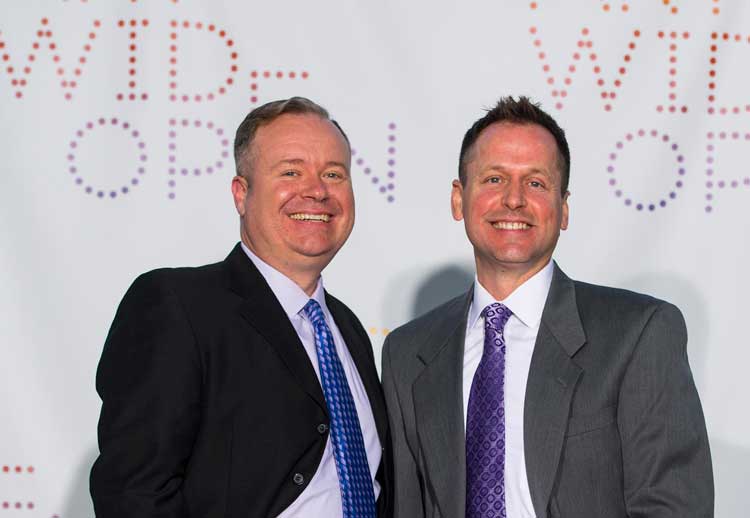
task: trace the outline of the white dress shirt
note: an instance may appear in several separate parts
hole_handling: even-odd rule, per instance
[[[322,309],[326,323],[329,327],[352,394],[359,419],[365,446],[376,499],[380,492],[380,485],[374,478],[381,460],[382,451],[369,399],[356,367],[342,336],[326,304],[322,278],[319,278],[314,294],[310,297],[293,281],[263,261],[254,254],[242,243],[242,248],[260,272],[283,308],[296,332],[311,362],[319,381],[320,375],[313,326],[302,311],[310,298],[315,299]],[[343,515],[340,487],[333,454],[333,448],[329,434],[322,459],[315,474],[298,498],[280,514],[279,518],[339,517]]]
[[[526,472],[524,442],[524,400],[531,359],[553,273],[553,264],[551,260],[544,268],[521,285],[503,301],[496,301],[475,277],[473,300],[469,309],[464,352],[463,379],[464,426],[466,425],[467,411],[472,382],[483,353],[484,343],[484,319],[480,316],[485,307],[495,302],[501,302],[513,312],[504,329],[504,335],[506,346],[505,367],[505,495],[507,516],[514,518],[535,518]]]

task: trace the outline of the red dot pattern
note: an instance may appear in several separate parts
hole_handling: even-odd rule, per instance
[[[128,30],[128,47],[130,54],[128,57],[128,83],[129,93],[117,92],[116,97],[118,101],[129,100],[134,101],[138,99],[146,101],[149,95],[144,91],[139,94],[135,91],[137,84],[135,77],[137,73],[136,63],[137,61],[136,53],[137,47],[136,43],[137,33],[137,29],[139,25],[139,21],[135,19],[125,20],[122,19],[117,21],[117,27]],[[149,26],[149,22],[147,18],[140,21],[140,26],[144,28]]]
[[[677,41],[681,38],[688,41],[690,33],[686,31],[680,34],[674,31],[668,33],[664,31],[659,31],[657,35],[660,40],[669,39],[669,54],[668,58],[669,64],[668,70],[669,78],[668,85],[670,90],[668,96],[670,104],[666,105],[660,104],[656,107],[657,112],[662,113],[666,111],[670,113],[680,112],[681,113],[687,113],[688,109],[687,105],[678,106],[675,103],[677,96],[675,92],[677,85],[677,70],[676,66],[677,60],[677,52],[678,46]]]
[[[32,466],[28,466],[24,467],[20,465],[14,465],[16,466],[8,465],[3,465],[0,470],[4,474],[33,474],[36,469]]]
[[[72,93],[78,84],[78,78],[82,73],[82,68],[87,61],[87,55],[92,49],[92,44],[97,36],[97,32],[101,25],[100,20],[94,20],[93,27],[86,37],[86,42],[83,46],[83,54],[78,58],[77,63],[73,68],[72,77],[66,74],[66,68],[62,66],[58,46],[54,38],[54,34],[50,27],[49,19],[45,17],[40,20],[40,25],[35,34],[35,38],[32,42],[32,50],[26,57],[26,64],[22,67],[11,64],[11,56],[8,52],[6,42],[1,38],[2,34],[0,32],[0,66],[4,67],[9,77],[15,97],[19,99],[23,97],[23,89],[28,85],[28,78],[32,70],[32,64],[36,62],[38,53],[41,49],[47,49],[52,55],[52,59],[56,67],[56,74],[62,78],[60,83],[66,100],[72,100]]]
[[[28,501],[29,502],[14,501],[16,502],[10,501],[4,501],[0,504],[0,508],[7,510],[13,509],[16,510],[34,510],[35,506],[34,502]]]
[[[258,102],[258,93],[259,79],[289,79],[293,80],[298,78],[304,80],[309,79],[309,72],[305,71],[290,71],[286,72],[279,70],[272,72],[268,70],[261,71],[257,70],[253,70],[250,74],[251,81],[250,86],[251,93],[250,102],[254,104]]]
[[[617,95],[616,90],[622,86],[622,78],[627,72],[626,66],[631,60],[631,54],[636,48],[635,40],[639,38],[641,34],[640,30],[633,31],[633,38],[628,44],[628,51],[623,57],[623,63],[617,70],[617,77],[612,82],[614,89],[606,89],[606,82],[602,76],[601,67],[597,64],[598,56],[593,50],[594,44],[593,40],[589,38],[589,29],[584,27],[581,31],[581,38],[577,42],[577,47],[572,56],[572,63],[568,66],[567,73],[563,78],[561,87],[555,85],[559,84],[551,71],[547,54],[542,47],[542,41],[537,35],[538,29],[532,25],[530,32],[534,38],[533,43],[538,50],[537,58],[541,61],[543,72],[547,75],[546,82],[552,88],[551,93],[552,97],[556,98],[555,107],[561,110],[564,106],[562,99],[568,96],[567,88],[572,84],[572,77],[578,69],[580,63],[588,60],[591,64],[597,85],[601,88],[600,96],[603,100],[605,111],[611,111],[613,102]]]
[[[35,469],[33,466],[9,465],[3,465],[0,470],[3,474],[12,475],[24,475],[22,474],[30,475],[34,473]],[[0,503],[0,509],[7,510],[33,510],[35,506],[34,502],[30,501],[22,502],[24,501],[10,501],[6,500],[1,502]]]
[[[211,101],[215,99],[218,95],[224,95],[228,87],[234,84],[234,76],[238,70],[237,62],[238,54],[234,49],[234,41],[228,37],[226,31],[219,29],[213,24],[206,24],[202,22],[198,22],[192,23],[186,20],[180,23],[173,19],[170,23],[172,31],[169,35],[171,43],[169,49],[170,50],[169,87],[171,92],[168,98],[172,101],[192,102],[200,102],[204,100]],[[192,28],[199,31],[205,30],[210,33],[217,35],[231,51],[230,56],[232,63],[230,66],[229,74],[224,80],[221,86],[214,90],[201,94],[178,93],[177,70],[177,49],[178,29],[188,30]]]
[[[728,33],[721,33],[713,32],[711,35],[711,43],[710,47],[711,55],[709,60],[710,66],[708,87],[709,91],[708,100],[709,102],[708,113],[712,115],[717,114],[725,115],[730,114],[739,114],[743,112],[750,112],[750,104],[743,106],[736,105],[732,106],[717,106],[715,93],[716,85],[717,66],[718,60],[717,55],[719,41],[728,42],[733,41],[738,43],[744,41],[750,44],[750,36],[744,37],[739,34],[732,35]]]

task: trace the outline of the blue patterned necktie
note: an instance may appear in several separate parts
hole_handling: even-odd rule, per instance
[[[504,473],[505,463],[505,421],[504,398],[505,363],[505,342],[503,330],[512,312],[501,303],[493,303],[485,308],[482,313],[485,320],[484,348],[482,357],[472,382],[468,406],[466,432],[466,473],[467,477],[466,506],[466,518],[506,518]]]
[[[334,456],[342,498],[343,518],[375,518],[376,514],[374,491],[363,437],[353,397],[347,381],[343,367],[337,353],[331,331],[326,323],[320,305],[311,298],[302,310],[314,327],[316,348],[322,386],[331,422],[330,428]]]

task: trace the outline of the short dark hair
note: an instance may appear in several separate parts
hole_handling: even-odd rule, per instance
[[[348,145],[350,140],[337,122],[331,118],[328,111],[323,107],[307,98],[294,96],[288,99],[272,101],[255,108],[246,116],[237,129],[234,142],[234,156],[237,175],[242,177],[241,164],[245,151],[250,148],[258,128],[270,123],[283,114],[309,114],[316,115],[331,122],[341,133]]]
[[[558,166],[561,177],[561,194],[565,194],[568,189],[570,170],[570,153],[564,130],[557,123],[553,118],[540,107],[539,103],[535,103],[525,96],[520,96],[517,101],[511,96],[501,98],[493,108],[489,109],[485,115],[474,123],[464,136],[460,151],[458,172],[461,184],[465,186],[467,181],[466,168],[466,156],[484,129],[495,123],[524,124],[536,124],[549,131],[555,140],[558,153]]]

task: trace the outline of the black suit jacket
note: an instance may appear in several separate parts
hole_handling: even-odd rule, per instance
[[[102,518],[275,517],[300,495],[316,472],[328,437],[329,419],[322,390],[305,350],[281,306],[264,279],[238,244],[223,262],[202,267],[154,270],[137,278],[121,302],[106,341],[97,374],[97,389],[103,402],[98,432],[101,452],[91,471],[91,492],[97,516]],[[326,293],[326,301],[356,365],[368,395],[384,452],[378,475],[382,488],[378,503],[380,516],[390,515],[389,442],[386,411],[368,336],[355,315],[342,303]]]

